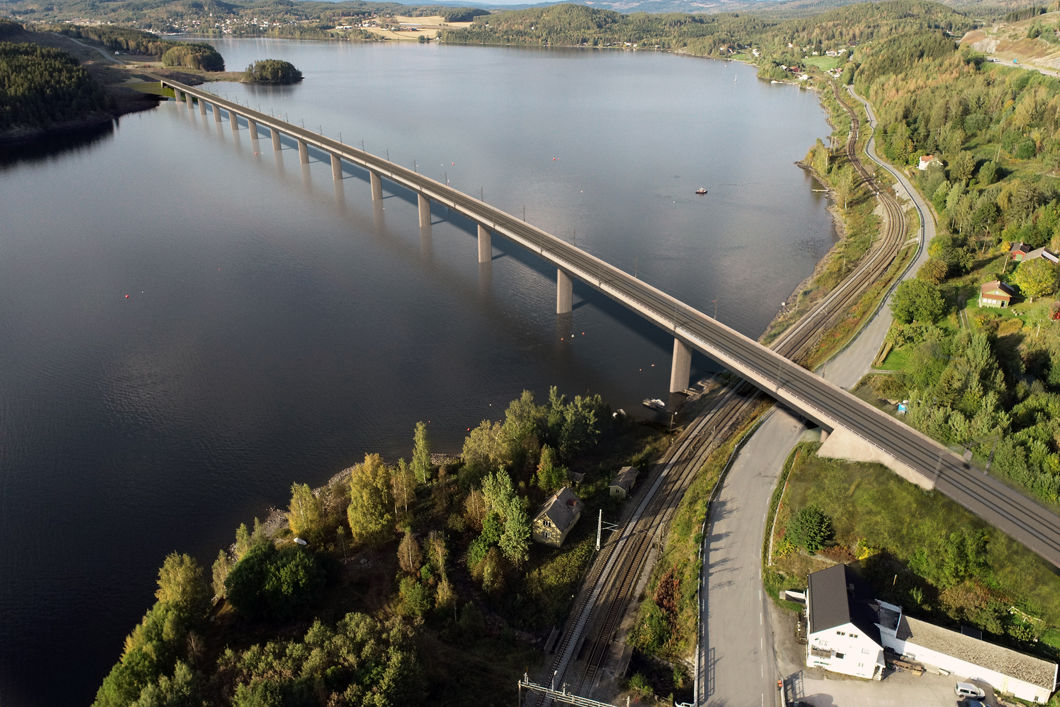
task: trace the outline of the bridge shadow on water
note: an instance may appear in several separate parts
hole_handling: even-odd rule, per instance
[[[341,165],[342,180],[328,179],[336,208],[359,228],[376,236],[379,243],[403,258],[421,263],[431,278],[484,305],[492,322],[501,322],[511,334],[524,335],[532,321],[516,313],[493,296],[494,278],[491,263],[479,264],[476,279],[468,279],[464,272],[446,265],[434,255],[434,239],[430,228],[420,228],[418,241],[410,245],[405,228],[393,229],[386,224],[386,213],[399,203],[415,215],[418,193],[384,178],[383,202],[371,202],[370,213],[362,207],[363,197],[350,197],[350,185],[363,185],[363,194],[370,194],[370,173],[359,166],[343,161]],[[273,153],[278,177],[289,183],[300,182],[306,193],[317,197],[324,194],[320,166],[330,167],[330,154],[310,145],[307,150],[309,165],[299,162],[296,139],[280,134],[280,150],[273,150],[270,130],[262,125],[257,128],[258,137],[249,154],[243,140],[250,141],[247,121],[240,119],[238,130],[232,130],[226,112],[221,123],[214,120],[211,107],[204,116],[197,110],[177,110],[221,142],[231,145],[236,152],[260,162]],[[582,281],[574,279],[574,311],[590,308],[628,330],[631,340],[641,340],[657,350],[666,367],[673,347],[673,336]],[[555,288],[556,268],[531,252],[501,236],[492,240],[493,256],[490,262],[511,261],[541,276],[544,288]],[[477,222],[442,205],[431,202],[431,226],[446,224],[473,239],[477,238]],[[692,380],[698,380],[722,370],[719,365],[695,351],[692,362]],[[555,333],[561,339],[572,332],[572,315],[557,315]],[[587,362],[579,367],[589,381],[597,380],[600,374]],[[302,179],[292,179],[292,168],[296,169]],[[474,251],[469,249],[468,258],[474,258]],[[572,364],[574,356],[564,356]],[[558,347],[569,353],[570,347]]]

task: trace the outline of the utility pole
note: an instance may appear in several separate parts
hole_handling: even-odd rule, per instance
[[[596,545],[595,547],[596,551],[600,551],[602,546],[602,531],[605,529],[609,531],[617,530],[618,526],[612,523],[603,524],[602,519],[602,509],[600,509],[598,515],[598,523],[596,539]]]

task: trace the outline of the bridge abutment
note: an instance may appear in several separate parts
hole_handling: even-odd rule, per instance
[[[567,314],[572,312],[573,293],[571,277],[561,269],[557,269],[556,308],[556,314]]]
[[[421,229],[430,229],[431,225],[430,202],[429,198],[420,192],[417,196],[418,207],[419,225]]]
[[[860,436],[842,427],[837,427],[826,436],[822,435],[823,443],[818,450],[818,457],[842,459],[853,461],[874,462],[884,465],[902,478],[926,490],[932,490],[936,481],[922,471],[900,461],[890,454],[868,442]]]
[[[308,164],[308,151],[307,144],[302,139],[297,139],[298,150],[300,162],[303,164]]]
[[[335,153],[329,153],[332,171],[332,176],[335,181],[341,181],[342,177],[342,172],[341,159],[339,155]]]
[[[370,180],[371,197],[373,201],[382,201],[382,184],[380,175],[377,172],[369,170]]]
[[[675,338],[674,343],[671,368],[670,385],[669,391],[672,393],[685,390],[689,385],[691,369],[691,348],[686,344],[680,340]]]
[[[492,255],[491,232],[480,223],[477,228],[477,241],[478,263],[489,263],[492,259]]]

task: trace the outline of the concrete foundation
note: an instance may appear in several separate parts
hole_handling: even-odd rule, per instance
[[[684,391],[688,386],[690,381],[691,365],[691,348],[686,344],[678,339],[674,339],[674,343],[671,368],[670,387],[670,393]]]
[[[934,479],[904,463],[900,462],[889,454],[874,446],[855,434],[843,428],[837,428],[827,435],[818,451],[820,457],[843,459],[853,461],[874,462],[882,464],[904,479],[926,490],[934,489]]]
[[[477,228],[478,250],[478,263],[484,263],[491,262],[492,258],[491,232],[479,223]]]
[[[280,140],[280,134],[278,130],[274,127],[270,129],[272,146],[275,151],[280,151],[282,148]]]
[[[308,153],[307,144],[302,140],[298,138],[297,142],[300,162],[303,164],[308,164]]]
[[[257,140],[258,138],[257,125],[255,121],[249,118],[247,120],[251,140]]]
[[[556,314],[569,314],[572,310],[573,295],[572,292],[572,281],[571,277],[561,270],[557,269],[556,308]]]
[[[382,187],[381,178],[378,173],[371,171],[369,172],[370,178],[371,197],[373,201],[382,201]]]
[[[342,177],[342,170],[341,159],[339,155],[335,153],[330,153],[330,159],[333,179],[336,181],[341,181]]]
[[[417,197],[418,205],[419,225],[421,229],[430,229],[431,223],[430,202],[429,198],[422,194],[418,194]]]

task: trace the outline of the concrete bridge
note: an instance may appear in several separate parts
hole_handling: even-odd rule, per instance
[[[395,163],[190,86],[164,78],[160,84],[173,90],[176,98],[205,116],[209,105],[216,122],[227,112],[233,131],[239,130],[239,118],[245,121],[252,140],[261,139],[259,129],[267,129],[274,150],[281,150],[281,134],[295,140],[301,161],[307,164],[309,146],[328,155],[334,179],[341,180],[343,161],[368,171],[372,200],[381,200],[383,178],[409,189],[417,195],[420,228],[430,229],[432,203],[463,214],[477,225],[479,263],[488,262],[492,256],[491,236],[496,233],[526,248],[557,268],[556,313],[571,313],[573,279],[589,285],[674,336],[670,391],[680,391],[688,387],[692,350],[700,351],[827,432],[821,455],[882,463],[904,478],[926,489],[935,488],[1034,550],[1055,566],[1060,567],[1060,520],[1051,511],[983,473],[969,469],[949,449],[764,346],[639,279],[574,246],[489,204]]]

